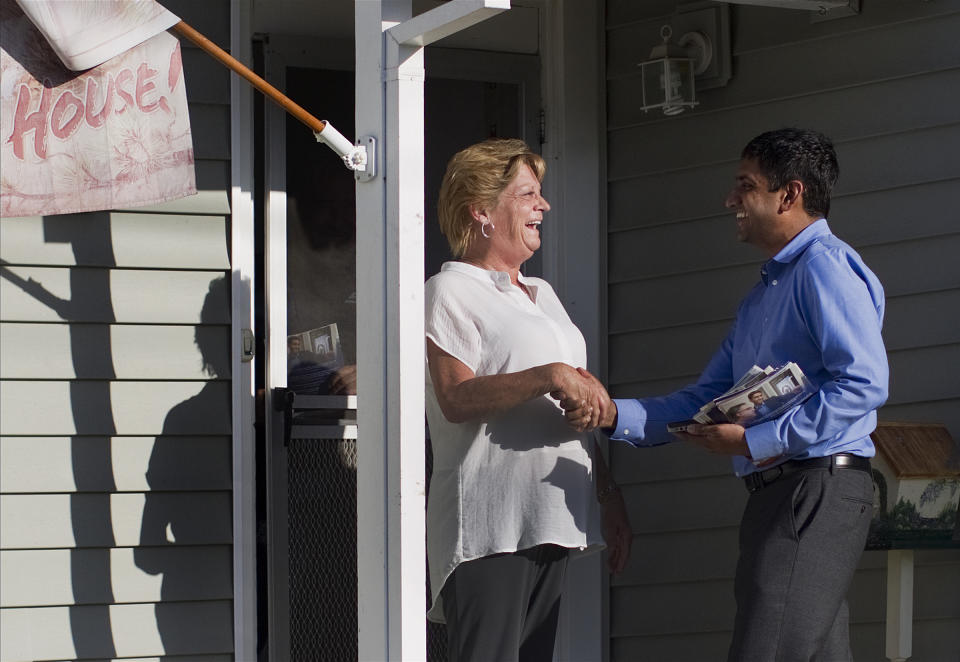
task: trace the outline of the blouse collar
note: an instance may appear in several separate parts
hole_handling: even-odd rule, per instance
[[[490,280],[498,290],[504,292],[511,292],[515,289],[508,273],[502,271],[488,270],[466,262],[458,261],[449,261],[442,264],[441,271],[451,271],[461,273],[480,280]],[[530,279],[519,272],[518,280],[530,293],[532,299],[536,301],[538,286]]]

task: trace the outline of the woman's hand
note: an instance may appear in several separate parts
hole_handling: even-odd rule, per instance
[[[632,542],[632,533],[623,496],[613,477],[596,437],[594,437],[593,452],[594,471],[596,476],[597,498],[602,510],[602,534],[608,550],[608,566],[611,572],[618,573],[623,570],[628,560]]]
[[[606,544],[608,554],[607,559],[609,571],[613,573],[619,573],[624,569],[628,561],[632,543],[632,531],[627,514],[625,503],[621,491],[617,489],[609,495],[601,506],[602,512],[602,534]]]
[[[559,400],[569,424],[578,431],[586,431],[610,424],[605,422],[615,417],[615,407],[605,388],[599,380],[585,369],[579,368],[574,370],[575,376],[566,374],[565,387],[550,394]]]

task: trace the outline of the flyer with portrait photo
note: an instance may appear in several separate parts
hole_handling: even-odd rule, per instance
[[[753,366],[734,386],[722,395],[705,404],[693,417],[691,421],[678,421],[667,426],[671,432],[681,431],[692,422],[704,424],[723,423],[734,423],[747,427],[775,419],[792,408],[801,404],[814,393],[814,389],[797,364],[790,362],[778,368]]]

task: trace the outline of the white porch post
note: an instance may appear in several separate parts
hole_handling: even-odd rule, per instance
[[[356,134],[377,139],[376,163],[384,165],[373,179],[357,183],[358,471],[358,643],[360,660],[422,660],[426,658],[424,425],[423,238],[424,201],[423,196],[423,46],[509,7],[509,0],[455,0],[411,19],[411,1],[357,0],[356,5]]]
[[[356,184],[356,250],[358,397],[357,541],[358,571],[358,660],[388,659],[390,647],[388,625],[389,610],[385,599],[388,594],[387,503],[387,442],[388,438],[387,401],[388,396],[386,339],[391,332],[387,316],[386,267],[385,182],[381,171],[371,181]],[[383,163],[383,46],[380,1],[357,0],[355,5],[356,99],[356,136],[376,136],[376,163]]]
[[[905,662],[912,654],[913,596],[914,572],[914,550],[906,549],[904,550],[888,550],[887,555],[887,578],[885,655],[893,662]]]

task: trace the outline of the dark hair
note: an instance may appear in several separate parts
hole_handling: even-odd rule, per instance
[[[779,190],[792,180],[799,180],[804,184],[803,208],[808,214],[826,216],[829,212],[831,191],[839,176],[839,164],[832,142],[823,134],[810,130],[791,128],[783,128],[761,134],[750,141],[742,151],[741,158],[754,159],[769,182],[771,192]]]

